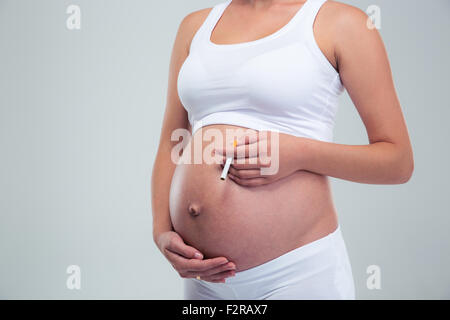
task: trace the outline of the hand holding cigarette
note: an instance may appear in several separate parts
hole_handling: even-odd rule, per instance
[[[233,157],[227,157],[226,160],[222,173],[220,177],[221,180],[225,180],[227,176],[229,169],[233,159]],[[238,146],[237,145],[237,141],[235,139],[233,143],[234,147]]]
[[[233,158],[231,157],[227,157],[226,160],[222,173],[220,178],[221,180],[225,180],[227,176],[230,166],[231,163]]]

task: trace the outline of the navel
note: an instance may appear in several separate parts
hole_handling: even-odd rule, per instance
[[[195,217],[199,215],[200,213],[200,205],[199,205],[195,203],[190,203],[188,207],[188,211],[191,216]]]

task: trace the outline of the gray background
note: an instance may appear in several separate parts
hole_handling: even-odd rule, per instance
[[[210,6],[220,1],[146,1],[142,0],[38,1],[0,0],[0,267],[0,298],[65,299],[96,298],[182,299],[181,280],[154,245],[151,237],[150,179],[165,103],[169,57],[176,31],[182,18],[191,11]],[[450,177],[448,76],[450,72],[450,1],[373,0],[369,1],[343,1],[365,10],[371,4],[379,5],[382,16],[381,33],[387,47],[398,92],[409,129],[415,156],[415,173],[407,184],[390,186],[370,185],[332,179],[334,197],[352,263],[359,299],[379,299],[450,298],[450,211],[448,185]],[[335,132],[335,143],[367,144],[367,134],[355,109],[346,93],[342,97]],[[81,30],[70,31],[66,27],[66,9],[71,3],[81,6]],[[81,266],[81,290],[67,290],[66,285],[66,267],[73,264]],[[381,269],[381,290],[368,290],[366,267],[377,264]]]

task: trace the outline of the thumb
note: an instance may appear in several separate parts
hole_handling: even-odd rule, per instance
[[[188,258],[189,257],[196,259],[202,260],[203,258],[203,254],[199,252],[199,251],[192,247],[187,245],[186,244],[185,249],[188,254]]]
[[[174,252],[187,258],[199,259],[199,260],[203,259],[203,254],[193,247],[189,246],[185,244],[181,237],[174,237],[170,243],[169,249]]]

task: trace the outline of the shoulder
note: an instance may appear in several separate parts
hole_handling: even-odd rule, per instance
[[[204,8],[206,9],[201,9],[190,13],[185,16],[180,23],[178,27],[176,45],[177,47],[182,48],[187,52],[189,51],[188,49],[196,33],[201,26],[204,22],[213,8]]]
[[[356,52],[363,47],[367,48],[378,49],[382,47],[382,41],[377,29],[372,26],[369,16],[362,10],[356,7],[336,1],[328,0],[323,5],[316,19],[316,23],[319,24],[321,29],[326,35],[334,49],[335,54],[339,59],[339,56],[352,51]]]
[[[337,38],[357,36],[361,36],[373,30],[373,28],[369,28],[368,24],[370,21],[368,15],[364,11],[357,7],[336,1],[328,0],[323,5],[316,19],[324,22],[322,23],[328,25],[330,29]]]
[[[328,0],[323,5],[320,11],[322,16],[326,16],[335,26],[346,26],[364,23],[365,24],[367,22],[368,16],[364,11],[357,7],[340,2],[336,1]]]
[[[200,27],[202,25],[213,8],[204,8],[206,9],[201,9],[190,13],[183,18],[179,26],[179,32],[189,37],[189,35],[193,36],[195,33]]]
[[[199,27],[205,20],[213,8],[205,8],[203,9],[197,10],[190,13],[185,16],[182,20],[180,26],[182,26],[186,28],[190,28],[198,26]]]

